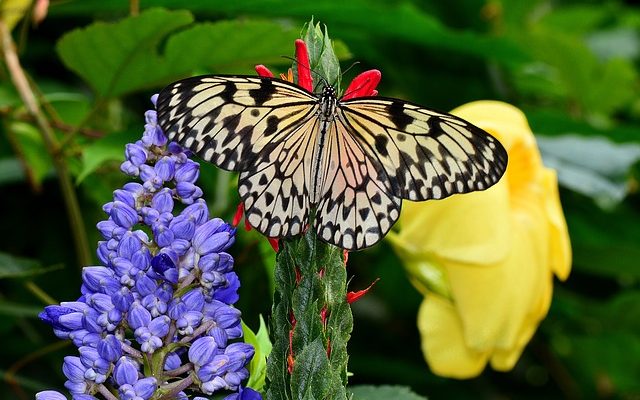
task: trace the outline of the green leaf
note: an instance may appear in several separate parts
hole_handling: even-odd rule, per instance
[[[426,398],[418,395],[413,392],[409,388],[402,386],[396,386],[384,385],[380,386],[366,385],[359,385],[357,386],[350,386],[349,389],[352,392],[353,396],[352,400],[386,400],[390,399],[399,400],[426,400]]]
[[[247,386],[259,391],[264,387],[266,376],[266,361],[272,349],[272,344],[269,338],[269,333],[263,318],[260,314],[260,325],[257,333],[254,333],[242,320],[242,325],[245,343],[253,345],[255,350],[255,353],[252,360],[249,365],[249,372],[250,378],[246,385]]]
[[[193,18],[188,11],[168,11],[160,9],[153,9],[143,12],[138,16],[126,18],[116,23],[97,22],[85,28],[75,30],[63,36],[57,44],[57,50],[65,65],[86,80],[98,94],[104,97],[118,96],[150,85],[157,82],[166,76],[166,71],[159,65],[159,57],[156,50],[160,42],[171,32],[192,22]]]
[[[12,121],[9,126],[9,134],[13,135],[19,154],[22,158],[27,171],[28,177],[33,184],[38,187],[42,184],[43,179],[53,172],[53,162],[43,142],[40,133],[37,128],[30,124],[24,122]]]
[[[257,16],[261,18],[272,17],[278,18],[291,17],[306,21],[311,15],[331,27],[334,37],[383,37],[396,41],[401,41],[438,49],[446,49],[464,54],[472,55],[508,63],[519,62],[527,59],[524,51],[511,40],[503,37],[482,35],[469,30],[455,30],[444,25],[426,8],[410,2],[391,2],[360,0],[354,0],[337,2],[333,0],[316,0],[312,2],[291,2],[272,0],[229,1],[225,0],[191,0],[188,8],[199,15]],[[80,2],[71,2],[59,4],[50,12],[54,15],[94,15],[97,11],[110,12],[119,12],[129,6],[126,0],[116,0],[107,2],[100,0],[84,0]],[[183,7],[184,3],[179,0],[156,0],[155,4],[169,8]]]
[[[37,316],[43,309],[42,307],[38,307],[31,305],[27,305],[0,300],[0,315],[9,317],[20,318],[36,318]]]
[[[129,132],[121,132],[108,135],[86,146],[82,154],[82,168],[75,182],[79,184],[90,174],[101,166],[110,161],[124,161],[125,145],[134,141],[140,135]]]
[[[187,28],[194,20],[188,11],[169,11],[161,9],[150,9],[135,17],[128,17],[116,23],[107,24],[99,22],[67,34],[58,42],[57,50],[64,63],[89,83],[96,92],[103,97],[114,97],[142,89],[165,85],[172,80],[192,74],[199,69],[239,73],[238,69],[248,72],[247,67],[257,63],[282,62],[281,55],[289,52],[296,35],[292,29],[276,22],[243,20],[195,24]],[[159,48],[162,41],[166,41],[164,52],[160,53]],[[186,29],[176,32],[180,27]]]
[[[568,134],[563,136],[553,137],[546,137],[538,136],[537,141],[546,165],[557,170],[560,184],[592,198],[601,206],[605,208],[611,208],[621,201],[628,192],[627,176],[631,166],[640,159],[640,145],[634,144],[617,144],[612,142],[605,137],[583,137],[576,135]]]
[[[49,267],[47,268],[43,267],[40,262],[36,260],[13,256],[9,254],[0,252],[0,279],[11,278],[20,278],[31,277],[62,268],[59,266]]]

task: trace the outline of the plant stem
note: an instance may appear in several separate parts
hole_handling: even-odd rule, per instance
[[[42,112],[24,71],[20,63],[12,36],[4,22],[0,20],[0,33],[3,53],[6,64],[12,80],[28,112],[34,119],[41,133],[45,145],[52,158],[55,169],[57,173],[60,187],[65,202],[78,260],[80,266],[90,265],[92,259],[90,252],[83,219],[74,187],[60,147],[56,139],[53,129]]]
[[[268,360],[267,373],[267,399],[306,399],[311,393],[314,399],[347,400],[347,342],[350,336],[353,324],[351,310],[346,300],[346,272],[342,249],[317,241],[315,230],[309,229],[305,236],[298,239],[282,241],[282,249],[277,256],[275,275],[276,287],[272,317],[273,348]]]

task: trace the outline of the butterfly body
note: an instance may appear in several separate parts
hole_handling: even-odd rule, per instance
[[[498,141],[486,132],[459,118],[397,99],[370,97],[342,100],[337,98],[333,87],[326,85],[319,96],[280,79],[245,76],[210,75],[185,79],[169,86],[160,93],[157,104],[159,123],[168,137],[223,169],[240,172],[238,189],[249,223],[268,237],[285,237],[300,234],[310,220],[322,240],[350,250],[355,250],[371,246],[385,235],[399,216],[402,199],[416,200],[439,199],[453,194],[486,189],[498,181],[506,169],[507,154]]]

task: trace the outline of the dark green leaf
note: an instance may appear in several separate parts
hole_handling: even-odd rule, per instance
[[[97,23],[65,35],[58,43],[58,51],[65,64],[81,76],[103,97],[113,97],[138,90],[167,84],[171,80],[189,75],[198,70],[213,70],[217,72],[248,72],[247,67],[258,63],[281,62],[281,55],[290,53],[296,34],[293,30],[275,22],[246,20],[196,24],[180,32],[174,32],[179,28],[183,28],[193,22],[191,14],[185,11],[170,11],[152,8],[136,17],[128,17],[114,24]],[[162,40],[167,40],[163,52],[158,51]]]
[[[13,136],[15,144],[27,170],[28,177],[33,184],[40,186],[44,178],[53,172],[53,163],[43,142],[40,133],[37,128],[30,124],[23,122],[13,121],[9,126],[9,134]]]
[[[104,97],[116,96],[157,83],[166,77],[167,71],[160,65],[160,58],[157,52],[158,45],[169,33],[192,22],[193,18],[188,11],[171,11],[155,9],[144,12],[138,16],[125,18],[119,22],[110,24],[98,22],[85,28],[72,31],[61,38],[57,45],[57,51],[65,64],[89,83],[98,94]]]
[[[31,277],[55,270],[60,269],[59,266],[44,268],[39,261],[20,257],[16,257],[9,254],[0,252],[0,279],[13,278],[18,278]]]

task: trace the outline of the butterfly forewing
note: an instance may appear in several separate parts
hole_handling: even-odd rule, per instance
[[[316,96],[288,82],[277,79],[242,76],[201,76],[176,82],[161,91],[157,104],[159,123],[168,137],[222,168],[241,172],[238,186],[249,223],[265,235],[276,237],[298,235],[309,224],[312,211],[315,229],[322,240],[350,250],[360,249],[373,245],[384,236],[399,217],[402,199],[418,200],[439,199],[454,194],[486,189],[498,181],[506,169],[507,155],[500,143],[486,132],[459,118],[395,99],[372,97],[337,101],[337,107],[328,107],[336,102],[333,89],[327,89],[322,96]]]
[[[280,133],[285,126],[295,125],[303,120],[317,101],[314,96],[295,86],[275,79],[237,76],[200,76],[179,81],[167,87],[160,93],[157,104],[159,123],[169,138],[190,149],[205,160],[209,161],[226,170],[241,171],[248,169],[258,155],[273,142],[283,139]]]
[[[486,189],[498,181],[506,169],[507,153],[497,140],[481,129],[459,118],[395,99],[375,98],[358,98],[340,103],[339,111],[347,129],[359,140],[369,157],[377,159],[386,172],[389,179],[387,186],[391,188],[396,196],[415,201],[444,198],[453,194]]]

